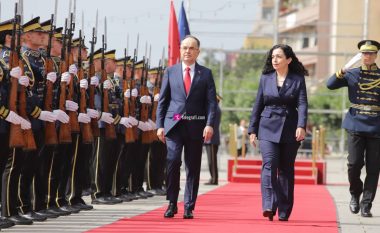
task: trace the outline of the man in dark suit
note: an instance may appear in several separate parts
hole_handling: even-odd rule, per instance
[[[184,199],[184,205],[185,209],[183,218],[188,219],[193,218],[193,210],[195,206],[199,185],[201,159],[203,142],[210,140],[213,134],[213,129],[215,114],[215,110],[217,105],[215,85],[211,70],[196,63],[196,60],[200,52],[199,50],[200,42],[195,36],[187,36],[182,41],[180,50],[182,62],[166,69],[163,79],[157,111],[157,135],[160,140],[166,143],[167,149],[167,200],[169,200],[169,205],[164,217],[169,218],[173,217],[177,212],[177,202],[179,193],[180,179],[180,171],[182,150],[184,147],[184,155],[186,170],[186,183]]]

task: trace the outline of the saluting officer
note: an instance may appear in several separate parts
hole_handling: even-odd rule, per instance
[[[347,130],[348,152],[348,176],[350,184],[349,190],[352,197],[349,206],[351,212],[357,214],[361,209],[361,216],[366,217],[372,217],[371,208],[376,193],[379,175],[380,165],[380,69],[375,63],[380,45],[377,41],[369,40],[363,40],[358,43],[360,53],[356,56],[343,68],[330,77],[327,83],[327,87],[332,90],[344,87],[348,87],[349,98],[351,105],[341,126]],[[366,168],[366,176],[364,184],[360,178],[361,170],[365,164]],[[350,69],[351,66],[361,58],[363,64],[359,67]],[[359,199],[362,194],[362,198],[359,206]]]

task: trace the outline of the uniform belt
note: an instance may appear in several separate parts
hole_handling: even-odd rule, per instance
[[[353,108],[366,111],[380,111],[380,106],[372,105],[357,104],[353,104],[352,103],[351,108]]]
[[[268,105],[268,107],[279,108],[286,108],[289,106],[285,105]]]
[[[119,105],[117,104],[109,104],[109,108],[114,109],[120,108],[119,107]]]

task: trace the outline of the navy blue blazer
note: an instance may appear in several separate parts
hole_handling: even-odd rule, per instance
[[[162,82],[156,115],[157,119],[156,122],[157,128],[164,128],[166,136],[171,131],[177,123],[186,119],[190,137],[194,139],[202,139],[204,127],[207,125],[213,127],[215,118],[215,110],[217,105],[215,85],[211,70],[196,63],[195,66],[194,75],[190,89],[189,94],[186,96],[184,85],[182,63],[179,63],[173,66],[169,67],[165,70]]]
[[[288,74],[280,90],[277,89],[276,72],[261,75],[256,101],[254,104],[248,129],[249,134],[255,133],[259,140],[264,140],[278,143],[281,142],[289,143],[296,142],[295,132],[298,127],[306,128],[308,107],[305,78],[302,76],[291,73]]]

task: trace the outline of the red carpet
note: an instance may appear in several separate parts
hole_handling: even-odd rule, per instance
[[[295,194],[295,202],[292,214],[288,222],[279,222],[276,216],[273,222],[269,222],[266,218],[262,217],[261,207],[260,184],[230,183],[224,186],[198,197],[197,205],[194,213],[195,219],[185,220],[182,218],[183,212],[183,205],[179,204],[179,213],[172,219],[164,219],[163,216],[166,206],[132,218],[126,218],[90,231],[91,232],[129,232],[150,233],[159,232],[188,233],[235,233],[254,232],[307,233],[319,232],[328,233],[338,233],[335,205],[330,195],[324,186],[296,185]]]

